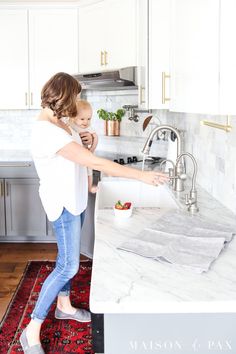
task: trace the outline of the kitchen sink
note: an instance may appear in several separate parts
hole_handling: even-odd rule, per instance
[[[96,205],[96,210],[100,209],[109,208],[113,207],[118,200],[120,200],[123,202],[132,202],[133,207],[154,207],[174,209],[178,209],[179,205],[174,196],[172,192],[167,185],[157,186],[148,185],[138,181],[121,178],[109,177],[104,177],[98,185],[100,190],[97,192]]]

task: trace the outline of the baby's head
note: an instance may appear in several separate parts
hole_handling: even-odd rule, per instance
[[[80,127],[81,128],[87,128],[90,126],[92,115],[92,108],[88,101],[80,99],[78,99],[76,103],[77,107],[77,115],[74,119],[74,123]]]

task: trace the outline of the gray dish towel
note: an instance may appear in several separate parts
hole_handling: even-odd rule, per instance
[[[134,253],[144,257],[150,258],[162,262],[166,262],[183,267],[184,268],[199,273],[206,272],[209,268],[211,264],[219,255],[224,246],[225,238],[223,237],[192,237],[149,229],[145,229],[135,238],[133,238],[121,244],[118,249]]]
[[[171,210],[163,215],[156,223],[150,226],[150,229],[176,234],[189,236],[194,237],[210,237],[219,238],[223,237],[225,240],[225,242],[230,242],[233,236],[236,232],[236,227],[231,226],[222,224],[217,221],[215,222],[211,221],[205,217],[200,215],[194,215],[188,214],[178,210]]]

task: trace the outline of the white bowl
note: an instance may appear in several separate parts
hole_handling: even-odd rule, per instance
[[[132,214],[133,207],[132,206],[128,209],[123,209],[125,210],[119,209],[115,209],[117,208],[113,207],[115,217],[122,218],[129,218]]]

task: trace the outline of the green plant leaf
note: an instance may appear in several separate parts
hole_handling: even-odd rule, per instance
[[[102,119],[106,121],[109,120],[115,121],[116,120],[120,122],[125,114],[125,110],[121,109],[119,109],[115,112],[109,112],[103,109],[98,109],[97,112],[99,119]]]

